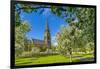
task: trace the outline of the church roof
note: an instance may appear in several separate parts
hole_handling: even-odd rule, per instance
[[[44,40],[34,39],[32,39],[35,45],[36,44],[44,44]]]

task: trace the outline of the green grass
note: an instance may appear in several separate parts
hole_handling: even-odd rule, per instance
[[[63,56],[59,55],[50,55],[52,56],[47,56],[35,58],[34,57],[32,58],[16,58],[16,65],[28,65],[41,64],[45,64],[54,63],[65,62],[69,60],[67,59]]]
[[[44,56],[38,57],[24,58],[16,58],[15,62],[16,64],[16,66],[19,66],[22,65],[20,66],[25,65],[29,65],[42,64],[46,64],[55,63],[59,63],[70,62],[70,61],[69,57],[65,57],[61,55],[52,55],[48,56]],[[73,58],[72,59],[73,62],[77,62],[80,61],[80,58],[91,58],[94,56],[91,54],[87,54],[83,55],[79,54],[74,54]],[[76,57],[79,56],[79,58]]]

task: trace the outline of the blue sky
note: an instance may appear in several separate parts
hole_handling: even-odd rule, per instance
[[[50,9],[45,9],[43,13],[41,14],[40,14],[37,12],[28,13],[22,12],[21,15],[21,19],[27,21],[31,26],[32,27],[30,32],[27,33],[27,37],[32,39],[33,38],[43,40],[44,39],[44,35],[45,29],[46,20],[48,17],[48,23],[51,35],[51,37],[52,41],[53,41],[57,33],[58,32],[59,32],[61,26],[66,25],[68,24],[64,21],[65,20],[59,17],[54,14],[53,15],[50,11]]]

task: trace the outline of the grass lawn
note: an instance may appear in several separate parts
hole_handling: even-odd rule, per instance
[[[45,64],[56,63],[60,63],[69,62],[70,61],[69,57],[65,57],[61,55],[51,55],[49,56],[44,56],[38,57],[24,58],[16,58],[15,62],[16,66],[18,66],[22,65],[20,66],[25,65],[30,65],[41,64]],[[93,55],[91,54],[79,55],[81,54],[75,54],[72,59],[73,62],[77,62],[80,61],[80,58],[93,58]]]

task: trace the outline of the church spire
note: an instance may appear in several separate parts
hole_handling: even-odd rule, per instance
[[[46,20],[46,30],[50,31],[49,30],[48,21],[48,17]]]
[[[51,37],[49,28],[48,21],[48,17],[46,20],[46,26],[44,36],[44,41],[46,46],[49,47],[51,46]]]

